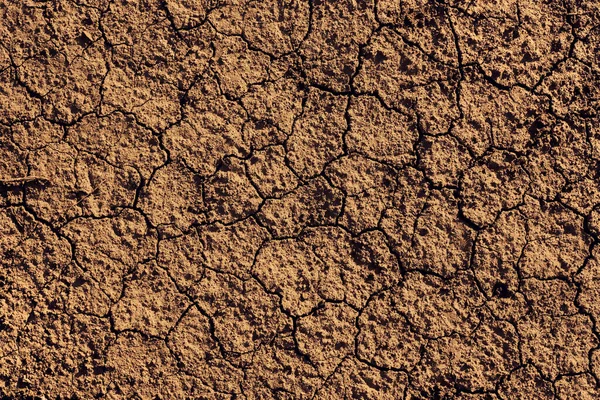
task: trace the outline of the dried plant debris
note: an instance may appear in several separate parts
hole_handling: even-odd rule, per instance
[[[600,57],[600,5],[594,0],[139,0],[1,0],[0,5],[0,399],[380,399],[425,400],[600,399]]]

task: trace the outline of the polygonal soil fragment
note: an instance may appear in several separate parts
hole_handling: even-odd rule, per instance
[[[344,97],[335,95],[315,89],[310,91],[303,113],[294,126],[294,132],[287,142],[288,156],[291,165],[297,173],[303,177],[311,177],[320,173],[324,166],[342,153],[342,137],[348,126],[344,116],[348,100]]]
[[[595,205],[600,204],[600,189],[596,182],[596,172],[591,172],[589,177],[579,180],[572,184],[565,185],[563,191],[560,195],[561,200],[569,207],[582,214],[588,214],[591,212]]]
[[[351,98],[348,113],[350,117],[350,126],[346,138],[346,142],[350,151],[355,151],[372,158],[398,166],[403,166],[414,159],[413,150],[413,143],[418,138],[418,133],[412,117],[388,108],[376,98],[368,96],[361,96],[356,98]]]
[[[475,236],[473,230],[463,223],[458,214],[457,200],[454,193],[448,190],[434,191],[425,204],[414,225],[415,230],[410,240],[412,245],[406,252],[404,259],[410,269],[429,271],[446,276],[450,275],[458,270],[467,268],[469,262],[472,244]]]
[[[384,210],[391,202],[393,193],[395,189],[395,171],[387,166],[353,153],[347,157],[343,157],[330,164],[326,169],[325,173],[335,187],[343,191],[346,195],[344,205],[344,214],[339,218],[342,224],[350,227],[354,232],[377,226]]]
[[[523,252],[520,264],[524,277],[536,277],[545,278],[567,276],[574,274],[582,265],[588,254],[591,239],[583,230],[583,218],[558,203],[546,203],[528,198],[522,212],[527,216],[528,237],[526,246]]]
[[[153,236],[153,232],[149,230],[142,215],[137,212],[129,210],[125,210],[114,218],[94,219],[86,218],[76,219],[63,228],[64,234],[73,241],[75,259],[79,266],[95,280],[99,282],[103,291],[114,301],[120,298],[124,283],[124,277],[137,269],[138,264],[146,261],[152,258],[156,247],[156,240]]]
[[[521,276],[519,274],[518,263],[526,245],[527,241],[526,219],[517,211],[510,211],[501,214],[494,224],[484,230],[478,235],[473,260],[474,273],[481,283],[485,294],[489,296],[508,298],[519,288]]]
[[[553,316],[572,315],[577,312],[577,308],[574,302],[577,294],[576,286],[562,280],[543,280],[532,278],[524,281],[521,290],[528,300],[529,305],[535,312],[543,314],[549,314]]]
[[[5,3],[1,9],[3,22],[0,32],[1,37],[4,44],[3,48],[20,64],[23,60],[36,54],[47,48],[51,37],[51,30],[43,29],[46,25],[46,21],[44,17],[44,7],[19,7],[19,4]],[[8,29],[12,25],[20,29]]]
[[[500,88],[483,80],[477,78],[475,73],[470,70],[461,86],[460,106],[464,116],[457,124],[453,132],[471,151],[478,155],[483,155],[484,151],[490,146],[516,151],[523,151],[543,126],[543,112],[548,108],[548,102],[543,96],[535,96],[530,92],[518,86],[507,88]]]
[[[392,201],[392,186],[382,188],[374,188],[368,189],[359,195],[346,197],[344,205],[344,212],[340,217],[338,223],[355,234],[359,234],[362,232],[376,228],[379,224],[387,208]]]
[[[72,322],[71,337],[66,352],[76,352],[71,355],[77,365],[76,372],[72,375],[73,379],[71,383],[66,385],[65,393],[70,393],[74,392],[83,397],[89,393],[93,393],[97,396],[105,390],[110,381],[109,374],[113,369],[106,365],[106,356],[108,348],[115,339],[115,335],[109,329],[110,324],[108,320],[84,315],[78,315],[73,318]]]
[[[597,71],[592,68],[586,63],[573,58],[570,58],[557,65],[548,78],[544,80],[540,86],[540,91],[552,99],[553,108],[560,118],[572,114],[588,117],[596,114],[598,90],[597,85],[593,82],[597,81]]]
[[[189,167],[202,176],[207,176],[214,173],[219,162],[226,156],[244,156],[248,150],[242,131],[242,127],[246,118],[244,109],[237,103],[226,99],[220,92],[217,81],[213,79],[206,79],[193,87],[186,95],[184,119],[180,123],[168,128],[164,136],[165,145],[176,160],[181,160]]]
[[[268,231],[260,226],[253,218],[248,218],[232,225],[225,225],[218,223],[212,224],[197,228],[198,235],[201,246],[201,253],[207,265],[211,269],[233,274],[239,277],[245,278],[249,277],[250,270],[254,262],[256,253],[262,245],[268,238]]]
[[[76,395],[83,396],[91,392],[95,394],[102,391],[109,382],[108,377],[100,374],[92,375],[96,368],[101,371],[103,367],[102,361],[98,360],[106,353],[106,348],[114,339],[114,335],[110,331],[108,321],[101,320],[93,317],[69,317],[55,310],[45,310],[37,311],[30,319],[30,324],[21,332],[21,342],[24,347],[20,355],[22,366],[15,374],[18,378],[17,385],[22,388],[34,388],[45,393],[51,392],[63,397]],[[44,371],[43,375],[38,373]]]
[[[111,371],[108,375],[110,379],[110,383],[106,389],[108,396],[124,396],[129,397],[135,394],[144,398],[160,398],[180,395],[184,393],[199,393],[197,385],[192,385],[193,381],[180,378],[176,360],[163,340],[147,338],[138,333],[125,332],[118,337],[108,350],[107,359],[107,366]]]
[[[354,338],[358,331],[355,322],[358,312],[343,304],[328,304],[314,313],[299,319],[296,336],[298,341],[298,347],[301,352],[307,355],[323,375],[327,376],[331,374],[345,358],[353,354],[354,350]]]
[[[271,135],[272,137],[262,137],[256,133],[251,136],[251,143],[254,147],[259,148],[271,143],[278,138],[277,142],[285,138],[281,133],[288,135],[292,132],[292,128],[295,121],[302,111],[302,100],[306,97],[306,93],[302,86],[294,79],[288,78],[289,72],[286,72],[284,77],[273,82],[268,81],[263,84],[251,86],[242,99],[242,103],[250,116],[256,121],[255,131],[260,132],[268,127],[272,127],[282,132],[280,133]]]
[[[443,64],[431,60],[418,49],[407,44],[400,35],[388,28],[384,28],[375,34],[369,43],[364,49],[364,62],[356,78],[356,86],[359,91],[378,94],[388,105],[407,112],[416,111],[421,118],[421,122],[425,130],[430,133],[440,133],[448,131],[451,121],[459,116],[455,96],[455,88],[458,71]]]
[[[342,197],[340,191],[329,186],[325,179],[319,177],[310,181],[293,192],[278,199],[267,199],[257,214],[258,221],[277,237],[298,235],[306,226],[315,226],[333,224],[341,211]]]
[[[426,341],[423,337],[415,333],[413,328],[404,314],[396,310],[396,302],[392,293],[384,292],[374,296],[360,316],[358,321],[359,333],[357,337],[357,356],[359,360],[371,363],[380,368],[410,370],[418,364],[421,358],[421,350]]]
[[[544,379],[534,365],[530,364],[526,364],[512,372],[509,377],[502,382],[498,391],[503,397],[510,398],[521,396],[525,397],[538,398],[542,400],[555,398],[551,382]]]
[[[518,83],[530,87],[537,83],[552,66],[566,55],[572,40],[571,29],[564,16],[565,11],[561,4],[547,1],[539,1],[523,3],[515,0],[486,2],[469,5],[467,12],[451,11],[450,16],[455,26],[459,45],[463,52],[464,63],[478,62],[486,75],[506,86],[512,86]]]
[[[93,116],[87,116],[78,124],[69,130],[69,142],[78,149],[88,151],[121,167],[131,167],[141,172],[144,177],[148,178],[152,171],[164,163],[166,157],[160,147],[159,140],[151,131],[139,125],[133,117],[118,113],[114,113],[106,117],[100,118]]]
[[[394,300],[397,310],[405,314],[414,331],[427,338],[437,338],[449,335],[456,332],[465,334],[475,329],[480,320],[477,315],[483,302],[483,296],[478,292],[476,284],[470,274],[459,274],[453,279],[446,281],[435,276],[418,273],[409,273],[394,292]]]
[[[211,0],[193,1],[186,0],[180,1],[167,0],[164,4],[166,10],[172,18],[173,23],[177,29],[188,29],[200,25],[206,18],[208,13],[212,8],[212,4]]]
[[[242,38],[230,37],[224,37],[223,39],[212,42],[215,49],[214,55],[216,78],[224,95],[235,98],[239,98],[247,92],[250,86],[256,85],[267,79],[267,66],[269,62],[268,56],[256,51],[248,49],[248,45]]]
[[[0,242],[0,255],[5,269],[16,277],[21,276],[28,276],[37,285],[43,286],[48,284],[59,276],[71,259],[71,246],[68,241],[49,226],[39,221],[30,213],[20,208],[10,208],[0,211],[2,235]]]
[[[529,192],[533,197],[540,198],[548,201],[556,198],[565,185],[566,181],[564,176],[556,167],[556,158],[546,150],[532,152],[527,161],[525,167],[531,179]],[[549,146],[542,146],[547,148]]]
[[[207,318],[198,306],[192,306],[185,314],[172,331],[168,339],[169,347],[175,354],[179,363],[178,367],[191,375],[199,378],[208,385],[220,391],[234,393],[238,392],[239,385],[242,379],[242,372],[223,360],[221,353],[221,345],[213,335],[214,324],[211,319]]]
[[[304,57],[308,76],[310,80],[331,90],[338,91],[347,90],[352,81],[352,77],[357,66],[360,46],[367,43],[374,27],[373,4],[372,0],[356,1],[345,0],[336,2],[321,1],[317,0],[311,8],[311,28],[301,48],[301,53]]]
[[[494,222],[500,211],[514,208],[523,201],[523,196],[528,188],[529,179],[526,172],[521,165],[522,161],[513,154],[508,152],[496,152],[481,160],[466,172],[462,181],[463,188],[462,195],[463,202],[462,206],[463,214],[472,221],[480,226],[488,225]]]
[[[569,182],[575,183],[588,175],[595,177],[593,170],[595,166],[591,157],[593,150],[589,137],[591,136],[590,123],[579,119],[568,121],[560,121],[553,127],[552,132],[546,140],[545,146],[555,161],[555,169]],[[570,199],[571,201],[575,200],[575,205],[581,208],[580,204],[591,199]],[[563,188],[567,198],[571,197],[568,192],[573,188]]]
[[[561,400],[566,399],[583,400],[597,398],[600,394],[597,387],[596,380],[591,374],[587,373],[581,375],[561,377],[556,383],[557,398]]]
[[[262,247],[258,253],[254,267],[253,272],[269,291],[281,295],[281,303],[283,308],[294,315],[302,315],[307,313],[322,301],[318,295],[316,288],[320,273],[324,268],[323,262],[313,253],[309,245],[293,239],[285,239],[269,242]]]
[[[518,323],[518,327],[522,343],[523,358],[532,363],[541,370],[544,375],[554,379],[560,374],[574,374],[587,371],[589,367],[588,355],[590,351],[597,346],[599,342],[592,329],[592,324],[589,317],[580,314],[554,318],[548,315],[530,315]]]
[[[378,1],[378,20],[387,24],[393,24],[397,31],[403,32],[406,41],[420,48],[433,59],[448,63],[457,64],[458,58],[457,50],[451,24],[448,17],[447,8],[443,3],[429,2],[421,0],[413,0],[400,3],[389,0]]]
[[[112,313],[115,329],[119,331],[132,330],[151,336],[165,337],[174,326],[189,304],[189,300],[183,295],[178,292],[176,287],[165,271],[158,267],[153,263],[139,267],[131,277],[125,281],[124,288],[120,298],[112,309]]]
[[[279,59],[283,53],[287,53],[297,48],[308,32],[309,24],[309,4],[305,2],[296,0],[285,3],[281,3],[271,0],[258,2],[250,2],[245,12],[245,19],[243,29],[244,35],[251,44],[265,52],[273,55]]]
[[[357,398],[373,400],[377,399],[388,400],[403,398],[407,384],[407,375],[402,372],[387,370],[382,370],[365,364],[348,357],[341,364],[335,372],[317,391],[315,398],[322,400],[338,397],[349,398]]]
[[[319,273],[318,294],[323,298],[338,301],[345,301],[356,308],[363,308],[372,294],[382,289],[390,287],[399,280],[399,270],[398,261],[390,251],[385,238],[379,231],[367,232],[357,237],[353,237],[340,228],[318,228],[308,230],[301,240],[310,245],[314,254],[322,263],[322,269]]]
[[[35,57],[29,59],[20,66],[19,71],[22,80],[32,92],[42,94],[44,98],[44,113],[61,122],[70,123],[95,110],[99,107],[102,97],[100,88],[105,77],[108,72],[105,60],[106,54],[100,47],[91,47],[85,49],[81,56],[75,56],[71,59],[65,57],[64,53],[47,54],[43,53]],[[91,36],[91,33],[82,33],[82,39]]]
[[[84,215],[103,216],[115,214],[116,208],[129,206],[133,204],[140,178],[135,170],[118,168],[96,156],[85,152],[79,152],[75,148],[64,143],[50,145],[31,154],[31,159],[35,161],[35,165],[30,172],[31,176],[38,177],[47,180],[47,184],[34,186],[28,191],[28,203],[39,216],[50,221],[65,222],[77,216]]]
[[[179,163],[171,163],[155,171],[152,180],[147,183],[139,197],[139,206],[146,214],[153,225],[173,225],[180,229],[186,229],[195,222],[205,221],[202,184],[197,175],[193,173],[183,165]],[[165,196],[164,193],[173,193],[177,196]]]
[[[93,274],[77,265],[77,262],[72,262],[69,266],[63,273],[63,282],[68,283],[69,285],[65,302],[65,308],[69,313],[99,316],[103,318],[107,316],[114,301],[115,296],[114,292],[111,299],[111,292],[110,288],[105,288],[105,285],[97,278],[97,274]]]
[[[470,164],[471,158],[466,147],[464,146],[452,136],[441,136],[439,137],[425,138],[419,145],[418,149],[419,153],[419,165],[427,177],[435,184],[440,186],[457,185],[459,179]]]
[[[241,35],[243,30],[244,12],[247,1],[245,0],[226,0],[217,5],[208,16],[210,23],[214,26],[216,30],[226,35]]]
[[[385,234],[387,238],[397,251],[404,253],[412,247],[412,238],[414,234],[414,227],[416,222],[423,210],[426,202],[429,197],[429,192],[427,183],[423,174],[419,171],[410,167],[402,170],[402,174],[397,177],[396,188],[392,201],[392,207],[386,208],[383,213],[379,225]]]
[[[254,352],[263,345],[271,342],[278,334],[291,330],[291,324],[281,310],[280,305],[280,298],[277,294],[268,293],[258,279],[244,281],[231,275],[207,270],[203,279],[194,286],[191,294],[204,314],[211,318],[211,331],[228,360],[235,364],[247,365],[252,359]]]
[[[34,97],[30,96],[24,88],[13,81],[14,77],[11,70],[8,68],[4,70],[0,70],[0,106],[0,122],[9,125],[17,121],[30,120],[41,114],[41,106],[39,100]]]
[[[519,365],[518,335],[513,326],[507,322],[495,321],[483,321],[473,333],[466,336],[453,334],[430,343],[415,373],[424,392],[431,396],[436,392],[441,396],[452,394],[456,388],[468,392],[492,391],[503,376],[509,373]]]
[[[252,157],[246,163],[249,177],[256,186],[259,192],[262,197],[279,197],[292,191],[297,188],[299,182],[297,177],[293,172],[286,164],[285,153],[285,149],[281,146],[276,146],[272,147],[268,147],[260,151],[256,151]]]
[[[288,399],[299,398],[312,398],[322,382],[322,378],[308,360],[299,354],[291,337],[283,337],[276,340],[271,344],[264,346],[257,350],[254,356],[252,365],[246,370],[245,379],[242,386],[249,399],[255,400],[262,399],[273,399],[284,398]]]
[[[53,124],[47,120],[41,117],[37,117],[31,121],[22,121],[11,126],[12,139],[19,148],[29,150],[38,150],[50,144],[59,142],[65,136],[65,129],[58,125]],[[5,162],[15,158],[13,154],[12,158],[7,156]]]
[[[124,65],[116,65],[111,68],[103,82],[105,88],[101,112],[106,113],[117,111],[133,114],[140,123],[156,132],[163,131],[181,119],[181,114],[179,98],[179,94],[176,88],[167,83],[163,82],[161,78],[154,78],[148,73],[141,75]]]
[[[202,251],[202,245],[195,231],[190,233],[162,240],[158,243],[158,254],[157,261],[158,265],[167,270],[181,290],[187,288],[202,277],[204,273],[205,258]]]
[[[338,159],[329,164],[325,172],[331,181],[334,187],[338,188],[348,195],[358,195],[372,188],[386,187],[392,185],[394,170],[386,166],[356,154],[351,155]]]
[[[214,176],[208,179],[204,185],[204,196],[207,215],[210,221],[217,221],[226,224],[233,223],[254,214],[258,211],[258,207],[262,204],[262,200],[252,183],[248,178],[245,164],[240,161],[232,159],[226,159]]]

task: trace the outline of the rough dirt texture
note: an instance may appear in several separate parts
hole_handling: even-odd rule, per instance
[[[600,7],[595,0],[430,0],[140,0],[0,0],[0,394],[7,399],[95,399],[600,399],[600,247]]]

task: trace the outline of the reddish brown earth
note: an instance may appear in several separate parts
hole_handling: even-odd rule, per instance
[[[7,399],[574,399],[600,399],[600,267],[598,246],[600,235],[600,6],[595,0],[393,0],[46,0],[0,0],[0,398]]]

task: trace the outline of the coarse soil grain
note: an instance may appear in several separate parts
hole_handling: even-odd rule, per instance
[[[591,0],[0,0],[0,399],[343,399],[582,400],[600,398],[600,75],[600,2]]]

